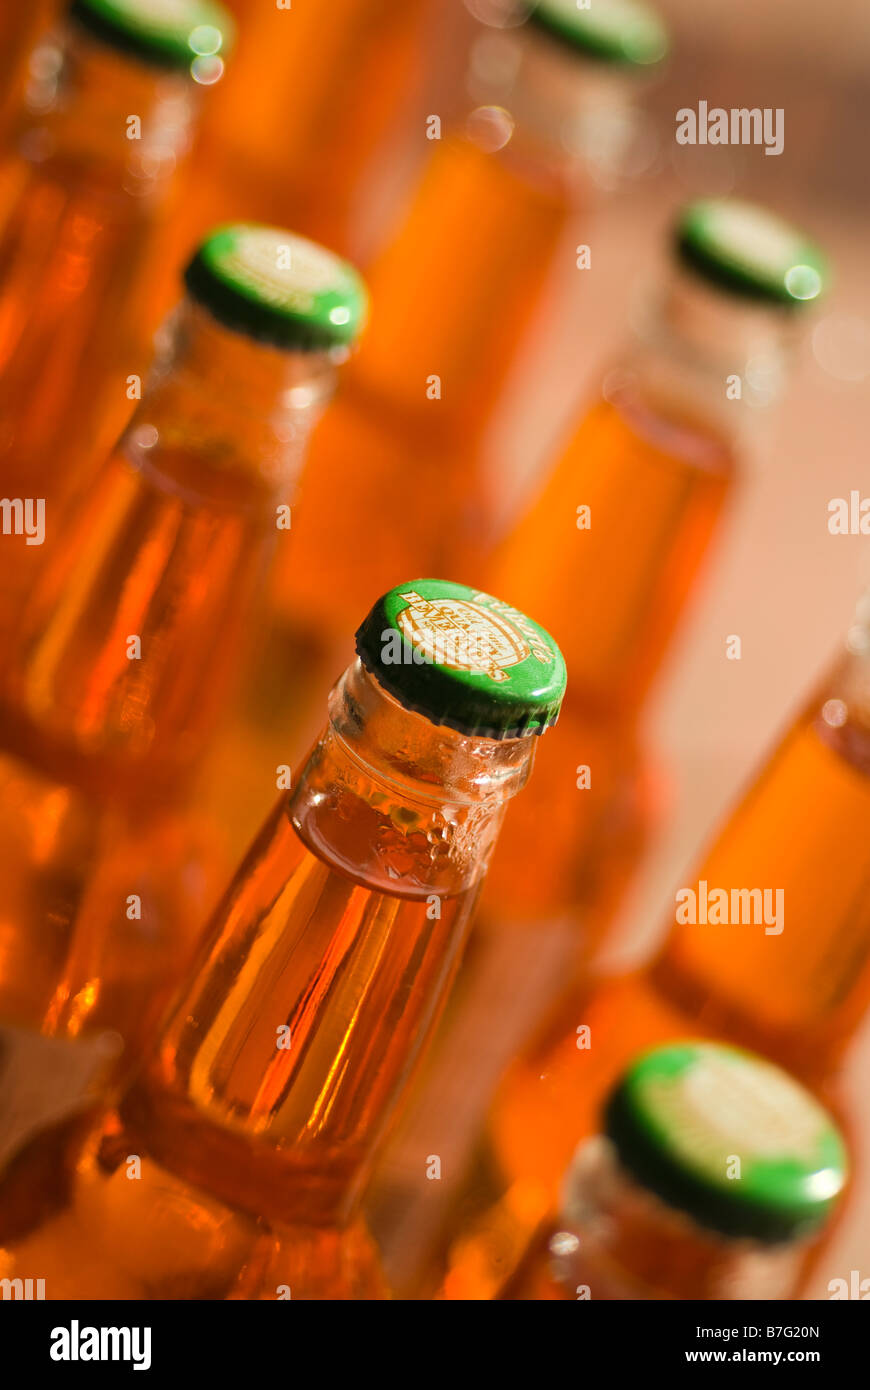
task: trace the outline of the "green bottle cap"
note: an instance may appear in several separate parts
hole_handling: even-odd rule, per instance
[[[766,1242],[789,1240],[821,1225],[843,1190],[848,1172],[844,1141],[829,1116],[808,1091],[782,1070],[762,1058],[734,1048],[702,1042],[683,1042],[655,1048],[635,1061],[612,1092],[605,1108],[604,1130],[615,1146],[621,1161],[639,1183],[704,1226],[731,1237],[747,1237]]]
[[[695,201],[684,209],[676,228],[677,251],[684,263],[719,287],[755,300],[788,307],[798,307],[817,298],[824,288],[826,276],[825,260],[820,250],[799,231],[763,207],[736,199],[722,198]]]
[[[305,351],[329,349],[353,342],[366,319],[367,295],[363,281],[352,266],[314,242],[281,229],[244,223],[221,227],[210,234],[199,247],[184,274],[188,292],[225,326],[281,348]]]
[[[431,720],[467,735],[501,739],[542,733],[557,718],[567,679],[562,654],[551,636],[531,619],[498,599],[462,585],[436,579],[421,579],[397,586],[378,600],[356,634],[356,650],[363,664],[398,702]]]
[[[668,51],[669,43],[668,32],[661,18],[652,8],[636,0],[594,0],[584,9],[574,0],[538,0],[528,18],[528,23],[582,54],[609,63],[636,66],[650,66],[662,60]]]
[[[196,76],[196,61],[213,59],[218,54],[225,55],[232,45],[235,29],[231,15],[221,6],[208,0],[72,0],[69,11],[70,18],[96,38],[144,62],[169,69],[192,69]]]

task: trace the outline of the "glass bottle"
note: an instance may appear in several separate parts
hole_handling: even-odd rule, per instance
[[[348,629],[355,597],[373,598],[396,573],[451,567],[466,533],[486,526],[478,450],[570,222],[589,197],[589,151],[600,148],[587,116],[619,98],[623,110],[631,75],[648,71],[663,57],[667,39],[660,21],[646,7],[617,5],[611,42],[603,43],[598,13],[543,1],[520,28],[496,35],[485,30],[482,45],[500,44],[498,55],[473,56],[471,85],[474,104],[463,130],[441,136],[429,119],[433,150],[398,231],[368,270],[376,311],[351,374],[320,432],[301,485],[300,522],[293,546],[300,565],[286,555],[286,573],[279,565],[274,602],[294,632],[339,635]],[[329,554],[330,589],[323,584],[325,554]]]
[[[681,213],[675,229],[671,275],[650,305],[636,342],[605,378],[602,397],[574,430],[534,501],[496,551],[489,571],[493,585],[545,614],[569,655],[573,681],[560,729],[541,762],[540,784],[509,828],[490,882],[482,917],[500,932],[511,923],[532,922],[540,949],[540,925],[549,918],[575,924],[593,906],[601,909],[620,893],[643,834],[645,786],[637,732],[639,714],[697,584],[763,407],[777,398],[785,382],[802,312],[822,291],[824,270],[820,254],[805,237],[764,209],[729,198],[690,203]],[[546,807],[557,827],[541,851],[546,857],[535,889],[515,871],[515,852]]]
[[[565,1176],[559,1218],[500,1296],[510,1300],[783,1300],[795,1298],[823,1233],[844,1193],[848,1167],[845,1143],[831,1119],[813,1097],[784,1072],[758,1057],[716,1044],[683,1042],[658,1048],[635,1060],[610,1092],[602,1114],[601,1133],[581,1144]]]
[[[239,869],[210,927],[198,960],[146,1066],[79,1162],[67,1210],[16,1247],[15,1268],[40,1264],[48,1296],[220,1297],[264,1292],[249,1281],[266,1270],[297,1297],[347,1297],[354,1290],[331,1282],[344,1230],[359,1248],[358,1202],[371,1159],[455,975],[474,904],[507,803],[529,776],[536,738],[556,717],[566,678],[560,654],[544,630],[496,598],[441,581],[420,580],[397,587],[379,600],[357,633],[357,658],[330,696],[329,722],[292,791],[283,795]],[[93,1281],[75,1253],[83,1245],[101,1263]],[[355,1266],[352,1279],[368,1280],[372,1270]]]
[[[441,1202],[404,1184],[401,1202],[391,1191],[409,1153],[449,1122],[451,1172],[460,1175],[473,1154],[483,1116],[499,1077],[565,989],[565,980],[586,972],[640,855],[657,798],[637,730],[644,701],[690,599],[760,418],[782,388],[802,313],[822,289],[823,267],[818,251],[803,237],[764,209],[728,199],[692,203],[682,211],[675,229],[671,274],[652,299],[637,339],[606,378],[602,398],[576,427],[538,495],[491,558],[491,588],[546,616],[568,656],[572,680],[558,728],[540,753],[535,785],[507,822],[484,892],[471,949],[414,1116],[386,1158],[372,1197],[392,1229],[378,1231],[393,1260],[411,1273],[449,1210],[448,1182],[439,1187]],[[517,1001],[495,1044],[489,1016],[492,999],[509,995]],[[480,1059],[472,1074],[465,1074],[461,1059],[472,1054]],[[535,873],[528,873],[528,845],[535,844]]]
[[[170,11],[153,0],[74,0],[64,27],[46,38],[33,55],[25,109],[17,123],[12,156],[2,171],[4,212],[0,224],[0,484],[4,497],[63,510],[94,480],[90,468],[111,445],[127,419],[149,351],[148,268],[200,107],[197,93],[220,78],[231,22],[223,9],[202,0],[184,0]],[[13,545],[5,534],[0,545],[0,632],[4,630],[32,579],[43,546],[52,546],[50,534],[35,546]]]
[[[189,957],[211,890],[211,832],[185,810],[192,772],[245,656],[265,577],[311,427],[333,388],[336,364],[344,359],[365,311],[365,291],[352,268],[313,243],[278,229],[245,224],[220,229],[202,243],[186,273],[187,291],[135,417],[97,475],[97,485],[68,518],[46,517],[61,533],[9,640],[0,705],[2,885],[0,892],[0,1023],[21,1029],[13,1054],[20,1079],[4,1092],[13,1110],[25,1101],[26,1126],[37,1123],[27,1100],[46,1070],[58,1071],[56,1040],[67,1041],[68,1069],[87,1068],[86,1040],[115,1033],[127,1043],[126,1066]],[[81,1090],[70,1083],[64,1105]]]
[[[344,644],[360,596],[369,602],[402,572],[457,572],[454,551],[477,503],[474,465],[468,460],[486,426],[563,232],[594,182],[588,161],[600,147],[588,119],[605,109],[626,115],[629,94],[657,64],[665,45],[664,30],[645,7],[617,7],[617,25],[606,53],[597,54],[595,15],[575,10],[568,44],[534,22],[511,31],[484,30],[472,58],[472,111],[467,128],[436,142],[404,221],[370,270],[375,313],[337,399],[318,428],[302,481],[293,534],[280,549],[273,586],[269,662],[253,674],[202,778],[202,796],[217,805],[240,853],[267,807],[271,788],[257,770],[288,760],[314,736],[323,692],[347,659]],[[441,400],[426,399],[426,379],[434,371],[444,387]],[[288,701],[282,672],[304,671]],[[618,40],[637,35],[629,55]]]
[[[870,809],[868,770],[868,605],[865,599],[849,637],[849,650],[759,770],[705,855],[675,895],[664,942],[649,964],[632,972],[569,985],[540,1032],[508,1069],[489,1109],[485,1139],[467,1172],[450,1223],[454,1231],[467,1228],[447,1259],[459,1288],[459,1249],[483,1287],[501,1280],[480,1254],[493,1230],[510,1230],[509,1247],[521,1252],[552,1206],[560,1179],[578,1142],[593,1131],[596,1107],[614,1078],[638,1050],[694,1032],[718,1036],[765,1053],[819,1091],[832,1088],[842,1058],[870,1003],[870,847],[863,831]]]

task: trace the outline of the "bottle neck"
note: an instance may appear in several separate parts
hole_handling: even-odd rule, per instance
[[[225,502],[248,508],[272,508],[277,500],[286,501],[300,470],[309,436],[335,390],[336,366],[346,353],[282,351],[225,328],[195,301],[185,297],[158,333],[155,360],[140,404],[120,444],[135,465],[194,502]]]
[[[325,354],[282,353],[225,330],[195,305],[185,304],[177,316],[133,421],[74,513],[58,520],[46,515],[46,533],[53,546],[11,646],[5,694],[12,749],[72,782],[132,799],[172,789],[196,758],[232,683],[261,595],[263,576],[309,431],[332,386],[333,365]]]
[[[236,876],[208,934],[200,968],[170,1020],[154,1063],[124,1101],[123,1116],[161,1164],[236,1207],[285,1224],[325,1226],[343,1222],[353,1208],[381,1134],[437,1017],[458,965],[479,883],[505,801],[528,775],[532,740],[471,739],[436,726],[398,705],[356,661],[332,692],[329,726],[303,772],[298,791],[279,802]]]
[[[786,311],[756,305],[708,285],[698,276],[678,268],[649,302],[639,308],[636,342],[607,384],[606,393],[627,391],[643,399],[649,411],[713,435],[733,446],[744,444],[756,428],[761,408],[776,403],[786,384],[797,333],[796,319]]]
[[[189,145],[198,113],[200,89],[188,74],[166,71],[139,62],[83,33],[73,22],[66,23],[40,43],[31,56],[24,111],[19,122],[16,145],[20,155],[30,164],[84,180],[109,194],[151,199],[165,191]]]
[[[645,80],[636,72],[584,57],[536,31],[532,25],[482,33],[472,47],[467,84],[470,96],[481,104],[502,109],[510,118],[515,156],[557,174],[576,195],[588,196],[594,188],[610,191],[627,175],[638,150],[639,120],[634,101]]]
[[[532,766],[534,737],[500,740],[469,737],[435,724],[399,705],[357,660],[350,666],[331,693],[327,729],[312,754],[290,805],[290,815],[302,839],[320,856],[369,887],[401,896],[455,895],[473,888],[485,873],[508,800],[524,786]],[[334,814],[339,799],[343,814]]]
[[[673,1298],[702,1300],[775,1299],[793,1297],[807,1249],[805,1240],[772,1245],[725,1236],[699,1225],[693,1218],[669,1206],[637,1182],[620,1161],[614,1145],[602,1135],[587,1142],[574,1158],[565,1185],[559,1229],[549,1242],[551,1272],[570,1297],[577,1297],[578,1286],[588,1286],[591,1298],[612,1300]]]
[[[440,436],[439,448],[473,448],[488,424],[545,288],[571,219],[596,183],[608,187],[615,181],[634,134],[628,96],[637,79],[601,63],[586,61],[527,28],[506,32],[485,31],[473,47],[468,87],[473,104],[462,130],[433,143],[432,154],[399,234],[370,268],[369,280],[375,311],[350,377],[363,395],[373,398],[381,415],[392,411],[394,427],[428,440]]]

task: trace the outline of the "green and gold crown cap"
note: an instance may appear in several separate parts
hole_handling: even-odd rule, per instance
[[[281,348],[306,351],[327,349],[349,344],[356,338],[366,317],[367,295],[363,281],[351,265],[314,242],[281,229],[255,224],[242,223],[221,227],[210,234],[199,247],[184,274],[188,292],[226,326]]]
[[[542,732],[557,719],[567,677],[563,657],[552,637],[529,617],[496,598],[463,585],[435,579],[418,579],[395,587],[378,600],[356,634],[356,650],[363,664],[398,702],[435,723],[446,725],[464,734],[500,739]]]
[[[817,298],[823,291],[827,274],[825,260],[820,250],[802,233],[765,208],[738,199],[721,198],[700,200],[687,205],[679,218],[676,230],[676,248],[683,262],[719,287],[754,300],[787,307],[798,307]]]
[[[527,22],[582,54],[605,62],[634,66],[650,66],[663,59],[669,48],[668,33],[664,23],[654,9],[638,0],[592,0],[585,8],[578,5],[577,0],[538,0],[531,10]]]
[[[192,69],[195,76],[197,61],[226,55],[232,45],[235,29],[232,17],[222,6],[209,0],[72,0],[69,10],[70,18],[100,40],[144,62],[171,69]]]
[[[773,1242],[792,1239],[822,1224],[845,1186],[848,1165],[843,1139],[829,1116],[809,1092],[780,1068],[749,1052],[704,1042],[681,1042],[653,1049],[635,1061],[612,1091],[605,1108],[604,1130],[615,1146],[621,1162],[642,1185],[701,1224],[725,1235]]]

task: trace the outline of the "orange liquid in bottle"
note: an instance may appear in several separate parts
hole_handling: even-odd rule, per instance
[[[316,433],[301,485],[297,525],[278,569],[275,602],[293,624],[305,620],[340,634],[352,630],[357,607],[387,590],[401,573],[437,572],[478,500],[473,454],[539,294],[568,215],[567,199],[554,184],[536,183],[501,156],[486,155],[471,141],[451,140],[435,151],[402,231],[371,271],[372,319],[342,393]],[[432,376],[440,377],[440,399],[426,399]]]
[[[533,598],[551,622],[561,628],[559,640],[567,646],[574,702],[595,714],[636,709],[646,692],[705,555],[734,472],[732,449],[710,428],[661,409],[628,386],[615,389],[583,421],[534,504],[496,554],[491,571],[518,596]],[[577,509],[589,507],[588,525]]]
[[[619,866],[632,860],[645,817],[633,721],[687,603],[721,515],[735,473],[731,449],[708,430],[660,413],[625,391],[601,402],[584,420],[536,502],[495,555],[489,585],[529,611],[542,613],[566,655],[570,684],[558,725],[539,754],[534,790],[510,813],[488,882],[483,912],[493,923],[574,913],[597,898],[609,870],[613,896],[624,880]],[[526,873],[523,847],[536,842],[536,875]],[[544,816],[550,828],[542,843],[534,830]],[[584,766],[590,770],[589,786],[577,786]],[[588,518],[577,513],[588,506]]]
[[[345,369],[338,395],[314,431],[293,512],[292,531],[283,533],[272,588],[274,624],[268,639],[268,666],[250,684],[203,778],[203,795],[218,803],[238,777],[249,793],[224,812],[233,844],[241,853],[274,790],[256,771],[289,762],[311,737],[309,713],[348,658],[348,642],[361,610],[406,574],[448,571],[457,533],[475,506],[469,456],[508,367],[516,339],[532,308],[568,207],[554,187],[532,186],[510,164],[458,139],[435,152],[408,222],[367,280],[372,292],[372,320],[359,353]],[[425,399],[428,373],[440,372],[445,389],[442,400]],[[444,274],[456,290],[456,315],[444,301]],[[281,685],[282,670],[293,676]]]
[[[231,150],[240,150],[253,162],[283,169],[289,178],[311,159],[314,148],[322,152],[322,144],[342,115],[341,108],[352,109],[361,73],[376,80],[380,47],[420,6],[420,0],[401,5],[402,15],[390,0],[332,0],[326,12],[318,0],[295,0],[291,12],[273,5],[247,4],[239,18],[237,41],[231,70],[205,129]]]
[[[191,299],[179,311],[134,422],[71,515],[13,634],[0,711],[0,1023],[17,1023],[15,1074],[4,1075],[4,1101],[18,1141],[0,1198],[0,1230],[22,1230],[48,1198],[63,1194],[65,1136],[55,1122],[71,1114],[78,1139],[86,1111],[104,1100],[108,1085],[135,1064],[187,963],[227,874],[219,834],[208,816],[190,814],[190,776],[245,653],[247,629],[256,622],[277,510],[297,468],[313,414],[333,381],[328,353],[283,351],[227,330]],[[54,1047],[64,1040],[63,1065],[71,1075],[61,1106],[46,1080],[58,1071]],[[98,1041],[114,1033],[116,1052],[93,1085]],[[0,1145],[0,1166],[9,1169],[10,1153]]]
[[[239,17],[238,34],[228,72],[209,105],[193,159],[202,175],[185,189],[163,247],[156,297],[167,308],[173,299],[178,270],[206,231],[222,222],[243,219],[290,226],[340,253],[355,255],[354,220],[364,178],[414,77],[425,7],[424,0],[405,0],[399,8],[388,0],[335,0],[325,9],[319,0],[297,0],[291,12],[266,4],[245,5]]]
[[[768,931],[763,921],[675,925],[662,952],[648,969],[602,984],[585,997],[576,993],[558,1009],[535,1045],[510,1069],[492,1105],[488,1129],[489,1159],[469,1188],[469,1208],[487,1208],[453,1248],[446,1286],[451,1297],[489,1297],[507,1275],[555,1198],[559,1181],[578,1142],[593,1130],[602,1095],[632,1056],[659,1041],[702,1034],[720,1036],[769,1055],[817,1087],[827,1080],[870,1000],[870,846],[863,831],[870,808],[866,729],[854,724],[833,732],[819,716],[817,704],[794,728],[726,826],[689,886],[726,889],[783,889],[783,929]],[[590,1028],[588,1045],[579,1030]]]
[[[277,805],[223,902],[192,983],[178,1002],[158,1052],[79,1165],[69,1210],[15,1246],[15,1269],[40,1263],[49,1298],[68,1292],[99,1297],[225,1297],[234,1291],[240,1267],[252,1257],[258,1276],[290,1285],[294,1297],[346,1297],[343,1287],[323,1288],[324,1268],[337,1272],[342,1233],[359,1248],[354,1210],[375,1147],[437,1016],[455,971],[492,836],[500,820],[498,793],[488,815],[480,800],[442,810],[436,769],[445,751],[455,761],[462,740],[378,696],[370,736],[422,784],[407,796],[367,767],[357,719],[373,688],[351,673],[347,710],[356,730],[353,750],[329,734],[313,755],[297,793]],[[128,1182],[124,1165],[132,1152],[141,1157],[141,1180]],[[277,1242],[277,1256],[258,1269],[261,1238]],[[506,746],[493,753],[520,769],[519,752]],[[356,1280],[375,1281],[374,1266],[354,1270]],[[480,753],[466,775],[481,776]]]
[[[48,28],[61,8],[62,0],[31,0],[27,5],[6,5],[0,19],[0,139],[6,139],[27,82],[27,69],[30,52],[42,33]]]
[[[148,825],[182,793],[188,767],[211,722],[235,663],[262,569],[262,515],[179,497],[173,485],[190,459],[163,454],[159,463],[169,474],[148,477],[119,452],[100,473],[100,485],[43,577],[12,651],[0,731],[7,791],[0,809],[6,827],[2,855],[5,950],[0,958],[0,1016],[38,1026],[58,990],[78,996],[88,984],[87,1009],[92,1023],[131,1029],[134,994],[144,1007],[157,970],[172,978],[198,924],[186,914],[172,924],[170,940],[154,930],[155,893],[149,896],[140,938],[151,967],[137,982],[128,975],[138,952],[135,933],[123,910],[128,895],[142,888],[142,856],[160,844],[167,855],[167,828]],[[102,943],[101,970],[67,980],[67,958],[86,887],[107,855],[126,861],[128,886],[117,862],[119,897],[81,922],[88,941]],[[170,836],[172,856],[151,861],[171,872],[186,862],[191,828],[178,825]],[[111,1005],[111,962],[132,993]],[[132,844],[106,807],[130,807]],[[141,657],[131,658],[130,640],[141,642]]]
[[[237,660],[246,611],[252,606],[263,570],[263,512],[217,496],[196,453],[163,447],[153,465],[134,435],[102,470],[98,489],[84,507],[62,551],[43,576],[12,650],[1,734],[4,745],[30,761],[100,793],[154,797],[169,790],[191,758],[192,749]],[[129,643],[139,638],[141,658]],[[179,670],[178,652],[187,658]]]
[[[171,882],[173,863],[162,859],[167,845],[155,821],[183,801],[191,767],[203,748],[244,653],[275,536],[275,511],[304,443],[307,409],[275,407],[282,389],[330,370],[318,355],[287,355],[223,329],[200,308],[187,304],[177,324],[173,359],[158,370],[134,422],[98,475],[98,484],[70,518],[10,641],[0,714],[0,747],[6,750],[14,792],[1,805],[10,826],[2,847],[3,895],[18,906],[3,913],[6,942],[0,965],[0,1015],[39,1026],[46,994],[73,1001],[76,1033],[88,1011],[104,1026],[132,1028],[135,994],[143,1009],[155,989],[167,938],[143,917],[141,946],[152,940],[149,970],[121,1008],[104,976],[127,982],[136,951],[129,922],[116,929],[128,894],[137,892],[133,864],[149,845]],[[131,885],[118,897],[114,917],[91,911],[71,976],[59,970],[92,861],[107,834],[114,858],[127,862]],[[171,924],[185,950],[200,922],[193,910]],[[178,823],[170,836],[184,865],[194,830]],[[173,977],[179,951],[166,951],[166,982]],[[65,886],[62,913],[54,908],[57,874]],[[96,942],[105,954],[102,972],[93,973]],[[116,823],[106,824],[106,808],[127,825],[126,840]],[[54,969],[46,974],[44,955],[49,938]],[[54,1027],[62,1028],[55,998]]]
[[[19,534],[0,537],[3,594],[0,623],[8,620],[67,521],[63,511],[93,478],[93,469],[122,427],[131,409],[129,377],[141,374],[148,355],[147,265],[193,114],[190,77],[157,72],[71,30],[42,115],[36,110],[25,118],[16,144],[21,153],[5,170],[0,215],[0,477],[5,495],[45,499],[44,543],[28,546]],[[141,138],[128,139],[129,112],[139,113]]]
[[[507,815],[483,893],[470,950],[427,1076],[417,1115],[399,1135],[373,1187],[373,1216],[401,1288],[418,1267],[427,1231],[435,1238],[437,1199],[410,1195],[411,1211],[392,1189],[428,1135],[450,1125],[449,1172],[457,1176],[467,1164],[496,1079],[532,1031],[603,934],[641,852],[654,794],[641,766],[634,717],[688,598],[726,499],[733,473],[732,452],[716,434],[646,405],[638,395],[625,391],[598,404],[583,421],[534,505],[497,552],[487,587],[527,611],[543,613],[567,657],[569,682],[558,723],[538,750],[532,786]],[[489,1011],[505,996],[518,1001],[495,1030]],[[591,508],[591,528],[577,529],[578,506]],[[472,1055],[480,1059],[472,1077],[465,1074],[460,1059]],[[447,1177],[438,1192],[446,1210],[451,1179]]]

